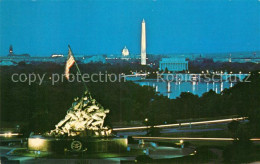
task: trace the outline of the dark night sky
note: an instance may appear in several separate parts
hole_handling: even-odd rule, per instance
[[[260,50],[260,0],[141,0],[91,0],[81,1],[77,0],[71,1],[59,0],[51,1],[35,0],[31,1],[27,0],[0,0],[0,34],[1,38],[0,43],[0,53],[2,57],[8,54],[9,45],[12,44],[15,53],[19,54],[24,53],[28,53],[34,56],[49,56],[53,53],[67,53],[67,44],[70,44],[75,54],[120,54],[122,49],[125,45],[129,48],[130,54],[140,54],[140,46],[141,22],[143,18],[146,20],[147,32],[147,54],[193,53],[237,52],[242,51],[253,51]]]

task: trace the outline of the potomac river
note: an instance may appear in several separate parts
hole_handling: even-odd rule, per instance
[[[158,92],[158,94],[161,94],[168,97],[168,98],[173,99],[177,98],[183,92],[189,92],[199,96],[202,96],[203,93],[207,92],[212,89],[214,91],[219,94],[222,91],[226,88],[228,88],[233,87],[235,83],[226,82],[208,82],[210,83],[204,82],[166,82],[154,80],[150,79],[152,80],[147,79],[149,80],[137,80],[139,81],[133,80],[133,82],[138,84],[142,86],[150,86],[155,88],[156,92]]]

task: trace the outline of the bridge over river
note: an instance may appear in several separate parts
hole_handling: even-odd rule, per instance
[[[158,72],[156,80],[167,81],[199,81],[204,80],[202,81],[209,80],[208,82],[212,81],[216,82],[225,81],[229,81],[236,82],[246,80],[246,76],[247,77],[251,74],[245,73],[234,74],[232,73],[218,73],[214,74],[194,73],[167,73],[169,74],[164,73],[160,74]],[[126,75],[121,76],[127,79],[125,80],[133,80],[133,81],[137,80],[141,80],[146,79],[149,74],[147,73],[133,73],[135,74],[127,75]]]

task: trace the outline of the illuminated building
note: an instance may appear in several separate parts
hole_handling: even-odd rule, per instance
[[[124,57],[129,56],[129,51],[126,47],[126,45],[122,51],[122,56]]]
[[[188,70],[188,61],[185,60],[185,58],[162,58],[162,59],[159,64],[159,69],[164,72],[167,67],[168,71],[174,71],[172,72],[180,71],[184,71]]]

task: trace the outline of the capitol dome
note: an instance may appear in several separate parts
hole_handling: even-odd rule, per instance
[[[126,47],[126,45],[122,51],[122,55],[125,56],[129,56],[129,51]]]

